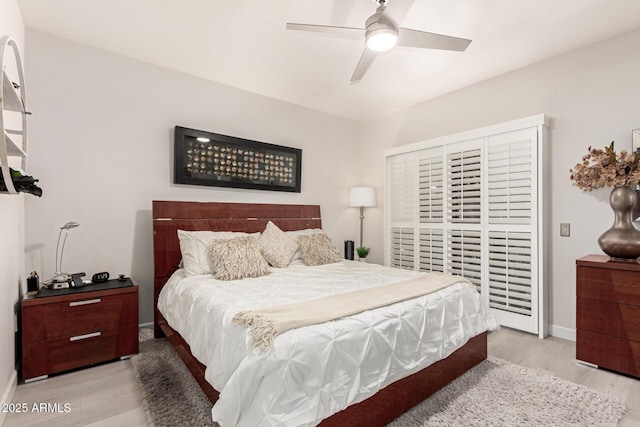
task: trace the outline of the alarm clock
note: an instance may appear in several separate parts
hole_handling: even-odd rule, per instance
[[[99,272],[101,273],[97,273],[92,276],[92,282],[95,283],[99,283],[106,282],[109,278],[109,273],[107,272]]]

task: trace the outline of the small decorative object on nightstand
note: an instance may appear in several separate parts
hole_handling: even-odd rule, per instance
[[[366,262],[366,258],[368,255],[370,251],[370,248],[368,247],[361,246],[357,248],[356,249],[356,250],[358,254],[359,260],[363,262]]]
[[[576,311],[576,358],[580,361],[640,378],[640,265],[636,262],[622,262],[612,261],[609,256],[597,255],[590,255],[576,260],[576,290],[577,294]]]
[[[22,319],[22,373],[24,381],[31,381],[48,377],[48,375],[129,356],[138,353],[138,288],[129,278],[124,281],[114,280],[82,287],[55,290],[41,289],[34,297],[26,297],[21,301]]]

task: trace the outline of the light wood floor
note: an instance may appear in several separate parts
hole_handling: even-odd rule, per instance
[[[8,413],[3,426],[45,426],[49,427],[92,426],[147,426],[131,362],[125,360],[53,377],[43,381],[18,385],[13,401],[17,404],[27,403],[30,411],[26,413]],[[627,405],[627,413],[621,426],[640,426],[640,381],[632,378],[582,365],[575,361],[575,343],[552,337],[542,340],[532,335],[506,328],[489,336],[489,354],[521,365],[543,370],[549,373],[616,397]],[[43,413],[31,412],[33,403],[58,403],[62,412],[66,403],[70,404],[70,413]]]

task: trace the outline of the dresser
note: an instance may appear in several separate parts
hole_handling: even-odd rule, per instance
[[[640,265],[636,262],[623,262],[611,261],[608,256],[590,255],[576,260],[576,290],[577,294],[576,307],[576,358],[580,361],[588,362],[597,366],[640,378]]]
[[[27,381],[44,378],[48,375],[128,356],[138,352],[138,287],[133,284],[129,278],[123,281],[111,280],[103,283],[61,290],[40,290],[36,296],[25,297],[21,302],[22,348],[22,365],[23,379]]]

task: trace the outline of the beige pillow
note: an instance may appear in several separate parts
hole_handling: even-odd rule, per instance
[[[262,276],[270,273],[269,266],[265,259],[262,256],[259,249],[257,236],[245,236],[228,239],[214,240],[209,244],[210,267],[213,277],[219,280],[236,280]]]
[[[231,232],[226,231],[222,232],[206,231],[207,230],[197,231],[193,231],[177,230],[182,258],[181,264],[182,264],[187,276],[211,274],[208,251],[209,253],[209,245],[211,241],[221,239],[230,239],[235,237],[252,235],[259,236],[259,233]]]
[[[320,265],[338,262],[342,260],[337,249],[326,234],[322,233],[314,233],[316,234],[300,235],[296,239],[301,248],[303,261],[308,265],[312,266],[316,265]]]
[[[297,237],[301,235],[315,234],[319,233],[323,233],[322,229],[316,228],[311,229],[306,229],[290,231],[285,231],[285,235],[291,238],[297,242]],[[302,252],[299,248],[294,256],[292,261],[295,260],[302,260]]]
[[[299,248],[298,242],[286,235],[283,231],[270,221],[269,221],[265,229],[259,239],[259,245],[262,255],[273,267],[284,268],[289,265]]]

